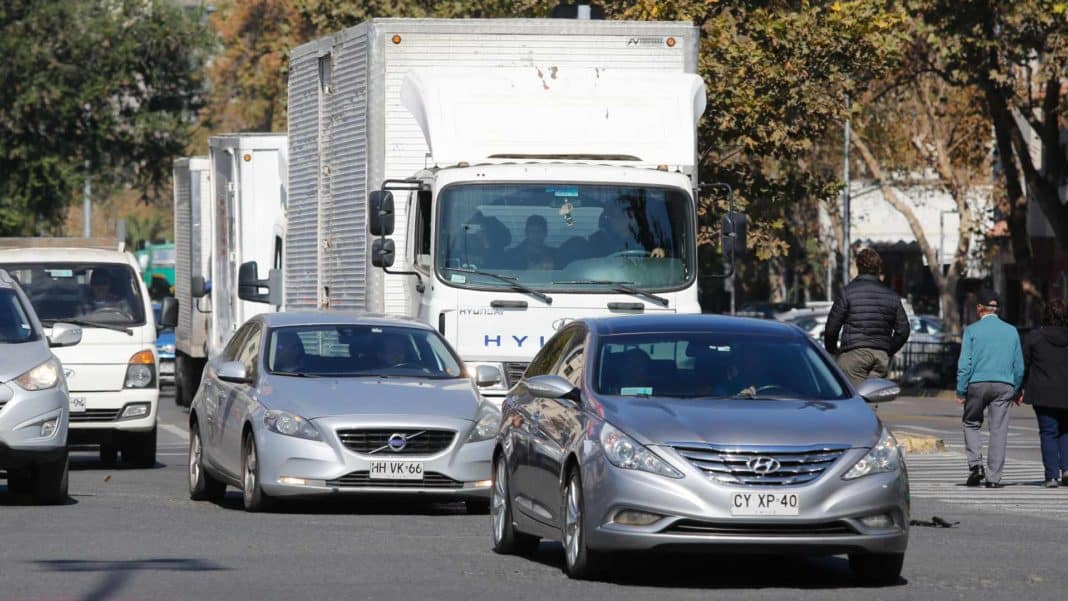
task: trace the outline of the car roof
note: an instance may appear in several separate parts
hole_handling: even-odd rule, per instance
[[[806,335],[794,325],[768,320],[718,315],[639,315],[581,320],[589,325],[592,332],[600,336],[607,336],[623,334],[705,332],[728,333],[736,333],[789,338],[802,338]]]
[[[308,325],[331,325],[335,324],[352,325],[367,325],[413,327],[429,330],[434,330],[428,324],[411,318],[385,315],[372,313],[323,310],[319,311],[289,311],[261,314],[255,317],[260,320],[268,327],[274,328],[279,327]]]
[[[131,254],[124,251],[92,248],[49,248],[24,248],[0,250],[0,263],[48,263],[52,262],[69,263],[113,263],[137,266],[136,261]]]

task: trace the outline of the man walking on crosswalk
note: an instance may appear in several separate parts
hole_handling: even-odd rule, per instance
[[[1024,373],[1024,365],[1019,335],[1016,328],[998,318],[998,297],[993,291],[985,290],[980,294],[977,310],[980,319],[965,329],[958,366],[957,393],[958,403],[964,406],[962,418],[967,459],[970,471],[966,486],[979,486],[985,478],[987,488],[1000,488],[1002,472],[1004,466],[1010,410],[1013,402],[1018,396]],[[989,411],[989,424],[988,472],[984,473],[981,439],[981,430],[985,411]]]

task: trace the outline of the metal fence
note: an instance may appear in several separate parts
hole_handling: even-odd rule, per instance
[[[907,387],[914,388],[938,388],[947,389],[955,386],[957,361],[960,353],[960,344],[956,342],[929,342],[911,341],[893,357],[890,364],[888,377]]]

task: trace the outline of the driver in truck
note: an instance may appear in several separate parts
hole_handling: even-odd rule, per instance
[[[632,216],[638,213],[629,202],[606,202],[599,218],[599,229],[591,234],[587,239],[573,238],[564,243],[560,250],[561,264],[566,264],[573,260],[642,254],[651,258],[658,259],[666,257],[666,252],[662,247],[647,243],[647,228],[638,223]]]
[[[126,309],[123,299],[114,293],[111,278],[107,271],[98,268],[94,269],[90,277],[89,288],[90,296],[87,306],[89,312],[109,308],[121,310]]]

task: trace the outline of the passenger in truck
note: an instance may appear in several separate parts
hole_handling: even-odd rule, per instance
[[[556,249],[547,245],[546,240],[548,233],[548,227],[547,220],[542,215],[530,215],[527,219],[525,225],[525,239],[506,252],[509,266],[516,269],[531,270],[550,270],[554,268],[554,258]]]
[[[506,266],[505,249],[511,242],[511,232],[498,218],[485,216],[481,211],[477,211],[463,226],[463,230],[451,249],[450,258],[459,258],[459,267],[466,269],[500,268]]]

